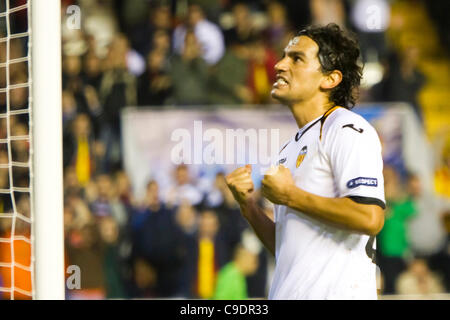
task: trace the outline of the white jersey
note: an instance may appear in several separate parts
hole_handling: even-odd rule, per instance
[[[347,231],[325,224],[289,207],[278,205],[274,205],[274,213],[276,228],[276,266],[269,299],[377,299],[376,276],[376,266],[373,262],[375,245],[373,237]],[[377,204],[384,208],[385,204],[384,192],[383,165],[380,140],[375,130],[364,118],[342,107],[335,107],[319,118],[304,126],[280,151],[278,162],[291,170],[296,186],[310,193],[328,198],[352,197],[355,202]]]

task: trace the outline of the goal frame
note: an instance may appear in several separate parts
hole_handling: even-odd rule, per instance
[[[32,134],[31,152],[33,161],[31,170],[33,219],[32,228],[33,258],[34,270],[33,275],[33,299],[42,300],[61,300],[65,299],[64,270],[64,241],[62,139],[62,108],[61,39],[61,0],[29,0],[29,11],[31,15],[30,28],[31,72],[30,94],[32,106],[30,115],[32,126],[30,130]]]

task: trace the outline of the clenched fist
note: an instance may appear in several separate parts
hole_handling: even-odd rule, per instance
[[[254,190],[253,182],[251,176],[251,169],[252,171],[251,165],[246,165],[245,167],[241,167],[237,169],[228,175],[226,177],[226,182],[234,197],[237,202],[241,205],[245,203],[251,196]]]
[[[290,170],[282,165],[280,165],[276,167],[271,167],[266,173],[262,181],[262,186],[261,191],[263,196],[273,203],[275,204],[286,205],[289,199],[289,191],[296,186]]]

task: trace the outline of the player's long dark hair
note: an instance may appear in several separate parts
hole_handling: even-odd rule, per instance
[[[331,23],[326,26],[309,26],[298,33],[298,36],[307,36],[316,42],[319,48],[318,57],[324,74],[337,70],[341,71],[343,78],[341,83],[330,91],[330,100],[336,105],[350,109],[354,106],[358,96],[358,90],[362,76],[362,67],[358,60],[360,55],[360,50],[358,42],[342,31],[339,26],[333,23]]]

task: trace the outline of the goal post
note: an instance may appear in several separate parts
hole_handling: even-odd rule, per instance
[[[61,0],[28,0],[31,17],[31,30],[30,34],[31,52],[31,65],[32,117],[32,155],[33,163],[31,173],[33,183],[32,201],[34,216],[32,237],[34,254],[34,279],[33,298],[40,300],[59,300],[65,298],[64,271],[64,232],[63,209],[63,176],[62,153],[62,120],[61,97],[62,88],[61,71]]]

